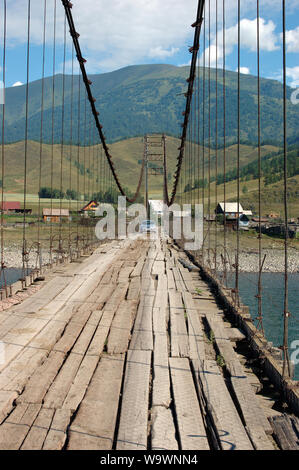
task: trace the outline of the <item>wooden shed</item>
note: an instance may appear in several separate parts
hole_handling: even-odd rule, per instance
[[[70,220],[70,216],[69,211],[68,209],[50,209],[47,208],[43,209],[43,221],[46,222],[54,223],[58,223],[62,220]]]

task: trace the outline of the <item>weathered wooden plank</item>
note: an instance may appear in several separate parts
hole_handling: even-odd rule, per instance
[[[189,357],[189,339],[186,326],[185,315],[185,310],[183,305],[181,293],[171,290],[169,292],[170,314],[170,320],[171,356],[174,357]]]
[[[116,313],[112,323],[110,332],[108,340],[107,349],[108,354],[121,354],[127,351],[132,328],[136,313],[136,302],[124,300],[120,305]]]
[[[153,406],[163,406],[168,408],[171,404],[170,385],[169,367],[168,360],[169,355],[168,350],[168,340],[167,335],[165,330],[165,333],[156,334],[154,340],[153,367],[153,391],[152,400]]]
[[[165,265],[164,260],[162,261],[155,260],[155,261],[152,268],[152,274],[155,275],[160,275],[165,273]]]
[[[120,283],[127,282],[134,268],[131,266],[127,266],[125,261],[125,264],[121,269],[118,276],[117,282]]]
[[[41,450],[42,448],[52,422],[55,410],[42,408],[39,413],[33,425],[27,435],[21,447],[21,450]]]
[[[74,412],[75,412],[83,399],[92,377],[97,366],[99,360],[99,356],[85,356],[83,360],[71,387],[65,400],[63,406],[63,408],[69,409]]]
[[[48,321],[43,319],[34,319],[30,318],[24,318],[20,319],[17,325],[15,326],[4,336],[1,339],[4,343],[25,346],[44,328]]]
[[[255,428],[264,430],[264,433],[272,434],[272,428],[261,407],[249,381],[243,368],[239,361],[231,361],[226,363],[226,367],[230,374],[230,380],[238,403],[241,410],[246,425],[253,436]],[[267,440],[266,435],[264,440],[266,446]],[[261,439],[259,441],[262,445]]]
[[[103,315],[89,347],[87,351],[87,355],[99,356],[102,354],[110,329],[111,325],[114,315],[114,309],[112,310],[104,311]],[[112,308],[112,305],[109,307]]]
[[[102,358],[89,386],[87,393],[81,404],[80,408],[70,428],[71,432],[68,447],[69,450],[86,450],[86,443],[84,439],[81,441],[75,438],[77,433],[84,434],[97,438],[97,449],[102,450],[111,450],[114,436],[123,371],[124,363],[124,356],[118,355],[111,357],[107,356]]]
[[[215,430],[217,434],[222,450],[253,450],[253,447],[242,423],[232,399],[216,362],[211,360],[193,361],[194,370],[199,380],[205,399],[207,405],[212,415],[215,426]]]
[[[120,418],[120,422],[117,440],[117,450],[143,450],[147,449],[148,404],[149,398],[149,385],[150,375],[151,355],[151,351],[140,351],[130,350],[128,354],[125,375],[124,387]]]
[[[83,357],[77,354],[70,353],[62,367],[54,381],[45,395],[43,403],[46,408],[61,408],[70,389],[74,379],[80,366]]]
[[[151,444],[152,450],[178,450],[178,443],[175,437],[175,431],[174,420],[172,415],[171,410],[165,408],[160,406],[156,406],[152,408],[152,421]]]
[[[153,331],[155,334],[162,333],[164,334],[166,331],[169,318],[168,294],[167,287],[167,278],[165,274],[158,276],[158,282],[153,311]]]
[[[25,385],[30,377],[34,372],[41,364],[47,356],[47,351],[36,349],[28,348],[24,348],[16,358],[16,359],[9,364],[5,370],[0,374],[0,390],[15,391],[21,393]]]
[[[137,263],[137,264],[133,270],[130,275],[131,278],[138,277],[140,277],[144,266],[145,261],[145,257],[143,256],[142,256]]]
[[[129,348],[132,350],[153,350],[153,341],[152,320],[153,310],[154,296],[142,296],[138,309],[134,327],[132,337]]]
[[[34,373],[30,378],[26,386],[24,391],[17,400],[17,403],[35,403],[37,404],[42,403],[44,397],[55,378],[58,372],[64,361],[65,355],[59,352],[51,352],[47,359],[44,362]]]
[[[182,358],[169,358],[169,362],[174,396],[174,401],[179,431],[179,437],[182,450],[209,450],[209,446],[207,437],[193,380],[188,359]]]
[[[24,425],[18,425],[7,423],[5,423],[0,426],[0,450],[3,451],[18,450],[20,447],[29,430],[29,427]]]
[[[104,310],[107,311],[109,310],[115,312],[122,301],[125,299],[129,284],[128,282],[124,282],[126,283],[121,283],[117,285],[109,299],[105,305]]]
[[[6,421],[0,426],[0,450],[18,450],[21,446],[29,431],[31,426],[39,412],[40,408],[40,405],[18,405],[10,415]]]
[[[67,429],[70,423],[71,419],[71,414],[70,410],[64,409],[59,409],[55,411],[52,423],[43,445],[43,450],[51,450],[53,451],[62,450],[66,442],[67,436]]]
[[[11,411],[13,409],[13,405],[15,400],[18,396],[19,395],[15,392],[7,391],[0,391],[0,424],[2,423]]]
[[[294,417],[290,417],[285,414],[283,415],[274,417],[269,419],[272,426],[275,438],[279,445],[282,450],[299,450],[299,431],[298,420]]]
[[[173,272],[176,288],[179,292],[183,292],[187,290],[188,290],[186,285],[184,281],[178,268],[176,267],[175,266],[172,270]]]
[[[141,287],[141,281],[139,277],[133,277],[131,280],[127,296],[127,300],[132,300],[137,301],[139,298]]]
[[[167,275],[168,287],[169,291],[171,289],[176,289],[175,281],[174,280],[173,271],[171,269],[167,268],[166,271]]]
[[[204,328],[201,322],[196,308],[191,294],[188,292],[183,292],[183,298],[187,316],[188,329],[189,343],[190,359],[199,359],[204,360],[205,358]]]

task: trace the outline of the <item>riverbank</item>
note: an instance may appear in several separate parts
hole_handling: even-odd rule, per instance
[[[262,250],[262,261],[265,255],[266,256],[263,268],[263,273],[283,273],[285,269],[285,254],[283,249],[273,249],[266,249]],[[239,264],[240,272],[259,272],[259,254],[256,250],[252,251],[241,250],[239,256]],[[299,273],[299,251],[290,248],[288,255],[288,273]],[[234,266],[235,262],[236,250],[229,249],[227,257],[229,259],[227,265],[227,271],[233,271],[235,270]],[[223,271],[223,260],[220,253],[217,257],[217,271]],[[211,253],[210,257],[212,261],[212,268],[213,266],[213,253]],[[206,256],[205,261],[208,265],[208,256]]]

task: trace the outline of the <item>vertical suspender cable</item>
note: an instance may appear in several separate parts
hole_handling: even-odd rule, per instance
[[[225,0],[223,0],[223,179],[224,207],[224,220],[223,218],[224,226],[224,255],[223,259],[224,279],[224,284],[227,285],[227,235],[226,212],[226,69],[225,71],[226,63],[226,34],[225,30],[226,24],[226,18],[225,11],[226,5]]]
[[[44,108],[45,74],[45,65],[46,43],[46,35],[47,13],[47,0],[44,0],[44,13],[43,36],[43,47],[42,70],[42,80],[41,103],[41,115],[40,138],[40,153],[39,158],[40,156],[39,165],[39,190],[40,192],[42,182],[43,152],[43,138],[44,116]],[[39,192],[38,209],[38,227],[37,240],[39,253],[40,273],[42,269],[42,261],[40,236],[41,226],[41,197]]]
[[[218,0],[216,0],[216,9],[215,13],[216,17],[216,118],[215,122],[216,127],[215,148],[215,208],[217,207],[218,199]],[[214,265],[215,275],[217,272],[217,250],[218,246],[217,231],[217,218],[215,213],[215,252]]]
[[[22,253],[23,275],[24,280],[27,274],[28,262],[28,256],[26,238],[26,219],[27,197],[27,168],[28,146],[28,127],[29,105],[29,90],[30,68],[30,37],[31,15],[31,0],[28,0],[28,8],[27,31],[27,61],[26,84],[26,99],[25,122],[25,138],[24,161],[24,200],[23,204],[24,206],[23,229],[23,248]]]
[[[63,257],[62,226],[62,212],[63,190],[63,167],[64,145],[64,130],[65,108],[65,89],[66,57],[66,18],[65,16],[64,25],[64,39],[63,62],[63,66],[62,89],[62,109],[61,120],[62,118],[61,125],[61,138],[60,171],[60,215],[59,236],[59,254]]]
[[[235,270],[235,292],[236,304],[239,305],[239,264],[240,242],[239,218],[240,214],[240,79],[241,41],[241,24],[240,19],[241,11],[240,0],[238,0],[238,80],[238,89],[237,96],[238,94],[237,103],[237,147],[237,219],[236,224],[237,236],[237,240]]]
[[[7,30],[7,9],[6,0],[4,0],[3,3],[3,50],[2,73],[3,96],[2,113],[2,143],[1,150],[2,156],[1,163],[2,169],[1,202],[1,274],[3,274],[3,284],[2,281],[2,276],[0,276],[1,287],[4,287],[7,294],[7,289],[5,271],[4,246],[4,198],[5,176],[5,97],[6,75],[6,52]]]
[[[204,22],[203,45],[203,70],[202,93],[202,197],[203,219],[204,228],[205,226],[205,142],[206,144],[205,137],[205,114],[206,108],[205,104],[206,94],[206,3],[204,6]],[[205,263],[205,233],[203,233],[202,254],[202,260],[203,266]]]
[[[284,359],[283,360],[283,377],[290,376],[290,365],[288,343],[288,328],[289,318],[288,293],[288,241],[289,237],[288,214],[288,184],[287,180],[288,176],[287,147],[287,105],[286,70],[286,13],[285,0],[282,0],[283,20],[283,124],[284,146],[284,208],[285,230],[285,237],[284,244],[285,258],[284,281],[284,323],[283,346]]]
[[[208,220],[208,264],[210,268],[210,261],[211,239],[211,224],[210,219],[211,221],[211,0],[209,0],[209,52],[208,61],[209,65],[208,76],[208,91],[209,95],[208,104],[208,146],[209,144],[208,153]]]
[[[51,171],[50,175],[51,181],[51,203],[50,208],[51,206],[50,229],[50,262],[52,265],[53,259],[52,260],[53,249],[53,229],[52,225],[53,203],[53,183],[54,161],[54,134],[55,100],[55,83],[56,61],[56,32],[57,10],[57,0],[54,0],[54,4],[53,37],[53,62],[52,93],[52,139],[51,146],[52,144],[51,151]]]
[[[79,203],[81,198],[80,191],[80,144],[81,140],[80,140],[81,118],[81,80],[80,71],[79,69],[78,80],[78,111],[77,134],[78,141],[77,146],[77,247],[76,245],[77,251],[77,257],[79,257],[79,239],[80,241],[79,228],[80,219],[79,210]]]
[[[258,291],[257,297],[258,301],[258,328],[260,328],[263,335],[264,335],[263,319],[262,304],[262,269],[263,265],[262,258],[262,245],[261,214],[262,210],[261,203],[261,179],[262,175],[261,160],[261,110],[260,87],[260,0],[257,0],[257,71],[258,105],[258,197],[259,219],[258,249],[259,255],[259,268]]]
[[[70,191],[69,198],[69,214],[71,214],[72,202],[73,197],[72,172],[72,167],[73,163],[72,159],[73,155],[73,125],[74,93],[74,47],[71,43],[72,52],[71,81],[71,91],[70,114],[70,150],[69,173],[69,187]],[[72,256],[71,233],[71,217],[69,217],[69,253],[70,257]]]

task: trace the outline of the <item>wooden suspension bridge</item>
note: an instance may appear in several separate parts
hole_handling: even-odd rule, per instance
[[[222,84],[219,79],[218,56],[215,73],[216,106],[214,115],[211,105],[211,2],[199,1],[194,24],[194,43],[188,50],[192,55],[185,96],[186,102],[174,175],[167,173],[166,134],[148,134],[144,140],[144,153],[136,190],[133,194],[124,186],[109,149],[93,93],[72,12],[73,4],[67,0],[53,1],[53,55],[51,91],[45,87],[49,6],[46,0],[42,1],[43,33],[42,75],[40,108],[31,123],[29,83],[30,79],[32,3],[27,0],[27,81],[24,91],[24,175],[15,182],[23,185],[22,230],[22,279],[10,287],[6,281],[5,189],[7,184],[7,103],[1,103],[1,182],[0,273],[1,283],[0,340],[0,450],[94,450],[119,451],[299,450],[299,382],[292,380],[292,365],[289,355],[289,258],[287,89],[285,0],[282,0],[283,29],[282,34],[283,78],[281,166],[283,207],[284,285],[283,321],[283,345],[279,349],[268,342],[264,335],[262,298],[263,294],[262,193],[261,110],[264,99],[261,95],[260,58],[260,6],[257,0],[257,87],[256,91],[258,191],[258,239],[257,326],[240,297],[240,203],[242,115],[241,50],[241,4],[238,0],[238,55],[236,109],[228,111],[226,89],[225,41],[226,4],[223,0],[221,22],[217,11],[221,0],[215,2],[216,50],[218,54],[219,24],[223,27],[223,51]],[[145,173],[146,209],[149,196],[148,174],[163,177],[160,190],[166,205],[202,203],[206,219],[204,241],[200,255],[185,251],[181,242],[159,232],[155,240],[145,235],[102,243],[96,240],[94,226],[97,219],[80,209],[81,202],[91,200],[87,207],[103,202],[117,203],[113,196],[125,196],[129,205],[139,200]],[[236,209],[233,219],[235,230],[235,260],[230,260],[227,247],[227,148],[229,112],[236,115]],[[31,126],[36,132],[40,112],[39,166],[34,162],[35,177],[39,190],[37,229],[32,240],[29,235],[28,180],[29,139]],[[58,5],[62,8],[64,23],[63,73],[60,98],[56,96]],[[6,84],[7,32],[7,5],[3,0],[2,82]],[[215,205],[223,200],[223,232],[212,212],[211,184],[215,182]],[[222,267],[225,275],[228,265],[234,269],[235,283],[233,290],[216,276]],[[49,226],[42,226],[41,189],[49,195],[51,207],[44,212],[45,225],[49,214]],[[49,243],[49,266],[43,266],[43,235]],[[72,76],[66,80],[67,55],[71,52]],[[63,208],[64,185],[68,184],[69,209]],[[36,255],[36,268],[27,276],[31,254]],[[223,176],[223,199],[219,197],[218,176]],[[54,148],[59,133],[59,160],[54,160]],[[209,47],[208,58],[199,54],[201,44]],[[219,174],[220,148],[222,144],[223,175]],[[68,215],[75,204],[75,221]],[[52,200],[58,195],[59,210]],[[45,139],[52,152],[46,154]],[[51,132],[44,138],[46,125]],[[68,105],[70,120],[65,119]],[[74,74],[77,60],[78,76]]]

